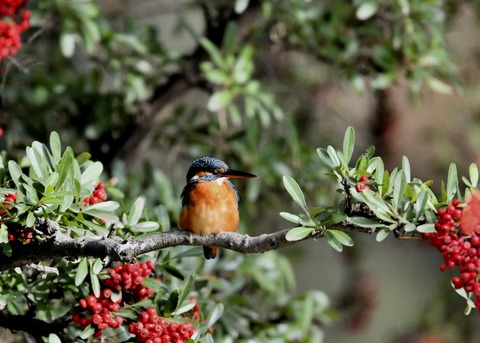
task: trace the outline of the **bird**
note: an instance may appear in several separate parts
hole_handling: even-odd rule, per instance
[[[179,229],[188,231],[198,235],[205,236],[215,234],[222,232],[236,232],[239,222],[239,217],[238,204],[239,198],[237,190],[229,180],[231,178],[253,178],[257,175],[232,169],[231,170],[225,162],[216,158],[206,156],[197,159],[193,161],[187,173],[186,178],[187,183],[181,194],[182,204],[182,209],[179,218]],[[218,247],[203,246],[204,255],[206,259],[213,259],[217,256]]]

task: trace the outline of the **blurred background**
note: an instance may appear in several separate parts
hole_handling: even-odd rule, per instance
[[[2,65],[0,124],[4,132],[0,143],[11,158],[20,158],[25,145],[35,140],[46,142],[53,129],[78,153],[89,150],[93,159],[103,162],[108,176],[132,195],[146,194],[152,216],[162,222],[164,230],[175,228],[185,174],[192,160],[208,154],[225,160],[231,167],[256,173],[259,178],[247,183],[236,183],[241,193],[242,232],[252,235],[273,232],[290,226],[277,214],[281,211],[297,211],[281,184],[282,175],[291,175],[299,182],[311,207],[333,205],[339,202],[335,184],[316,154],[316,147],[341,146],[346,127],[353,126],[357,132],[356,157],[372,144],[390,170],[401,164],[402,155],[409,157],[413,176],[434,182],[433,189],[438,192],[451,162],[458,164],[460,176],[468,173],[468,164],[478,162],[480,147],[480,1],[334,1],[280,0],[275,1],[143,0],[104,1],[31,0],[27,7],[32,10],[31,23],[20,52]],[[479,342],[479,313],[463,315],[464,301],[451,289],[449,272],[440,273],[441,256],[425,242],[390,238],[379,244],[372,235],[354,234],[355,246],[338,254],[322,240],[303,242],[277,252],[291,263],[296,282],[292,295],[319,289],[329,298],[329,309],[315,325],[319,327],[325,342],[414,343]],[[225,252],[223,259],[234,258],[235,253]]]

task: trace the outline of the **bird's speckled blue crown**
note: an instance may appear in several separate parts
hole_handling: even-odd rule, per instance
[[[197,159],[193,161],[188,171],[186,178],[187,182],[191,180],[196,174],[196,173],[201,171],[210,173],[215,174],[218,169],[229,170],[228,165],[224,161],[211,157],[202,157]]]

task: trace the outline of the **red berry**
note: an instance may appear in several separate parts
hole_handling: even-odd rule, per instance
[[[363,182],[359,182],[356,184],[356,188],[357,192],[362,192],[366,190],[370,190],[370,187]]]
[[[153,308],[147,308],[146,312],[150,315],[157,314],[156,309],[152,307]]]
[[[140,313],[140,321],[143,323],[147,323],[149,320],[149,314],[147,312],[144,312]]]
[[[92,318],[92,323],[98,326],[99,324],[103,322],[102,316],[99,314],[94,314]]]
[[[87,297],[86,301],[88,306],[91,307],[95,304],[97,303],[97,298],[95,296],[91,295]]]

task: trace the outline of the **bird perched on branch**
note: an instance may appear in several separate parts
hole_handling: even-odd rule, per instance
[[[187,184],[184,188],[181,195],[182,201],[182,209],[179,220],[180,229],[192,232],[198,235],[205,236],[222,232],[236,232],[239,222],[239,218],[238,203],[239,197],[236,189],[228,179],[231,178],[252,178],[257,176],[249,173],[230,169],[226,163],[218,159],[210,157],[203,157],[193,161],[188,171],[186,178]],[[218,248],[213,247],[203,246],[205,259],[212,259],[216,257]]]

